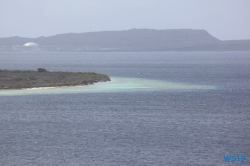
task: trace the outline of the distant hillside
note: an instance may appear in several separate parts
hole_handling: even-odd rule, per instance
[[[74,33],[62,34],[48,37],[30,38],[15,37],[5,38],[0,38],[0,47],[5,48],[2,46],[8,47],[10,51],[16,46],[22,47],[22,45],[28,42],[34,42],[40,45],[40,51],[44,51],[48,50],[53,51],[250,51],[250,40],[245,40],[223,41],[217,39],[204,30],[179,29],[167,30],[136,29],[131,30],[121,31],[106,31],[98,32],[78,33]]]

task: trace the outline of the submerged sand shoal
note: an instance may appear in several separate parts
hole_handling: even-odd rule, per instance
[[[59,87],[44,87],[34,88],[15,90],[0,90],[0,96],[7,96],[26,95],[49,94],[83,93],[93,93],[114,92],[122,92],[145,91],[183,91],[206,90],[212,90],[217,88],[215,86],[201,85],[182,83],[171,82],[159,80],[155,80],[138,78],[113,77],[112,77],[110,82],[100,82],[90,85],[67,86]]]

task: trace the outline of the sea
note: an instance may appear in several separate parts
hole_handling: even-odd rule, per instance
[[[17,70],[36,70],[43,67],[49,71],[89,72],[103,73],[111,77],[111,82],[96,83],[95,85],[71,87],[58,87],[12,90],[0,90],[0,166],[183,166],[207,166],[250,165],[250,52],[76,52],[72,53],[68,52],[19,53],[0,52],[0,69]]]

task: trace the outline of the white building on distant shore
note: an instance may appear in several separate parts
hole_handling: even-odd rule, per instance
[[[25,47],[38,47],[40,46],[36,43],[32,42],[29,42],[23,45]]]
[[[39,45],[37,43],[31,42],[27,42],[29,43],[25,43],[23,46],[23,50],[28,51],[39,51]]]

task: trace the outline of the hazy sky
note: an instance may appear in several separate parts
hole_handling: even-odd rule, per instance
[[[205,29],[212,35],[221,40],[236,39],[250,39],[250,0],[0,0],[0,37],[20,36],[25,37],[30,37],[49,36],[57,34],[73,32],[77,33],[84,32],[115,30],[126,30],[134,28],[167,29]]]

